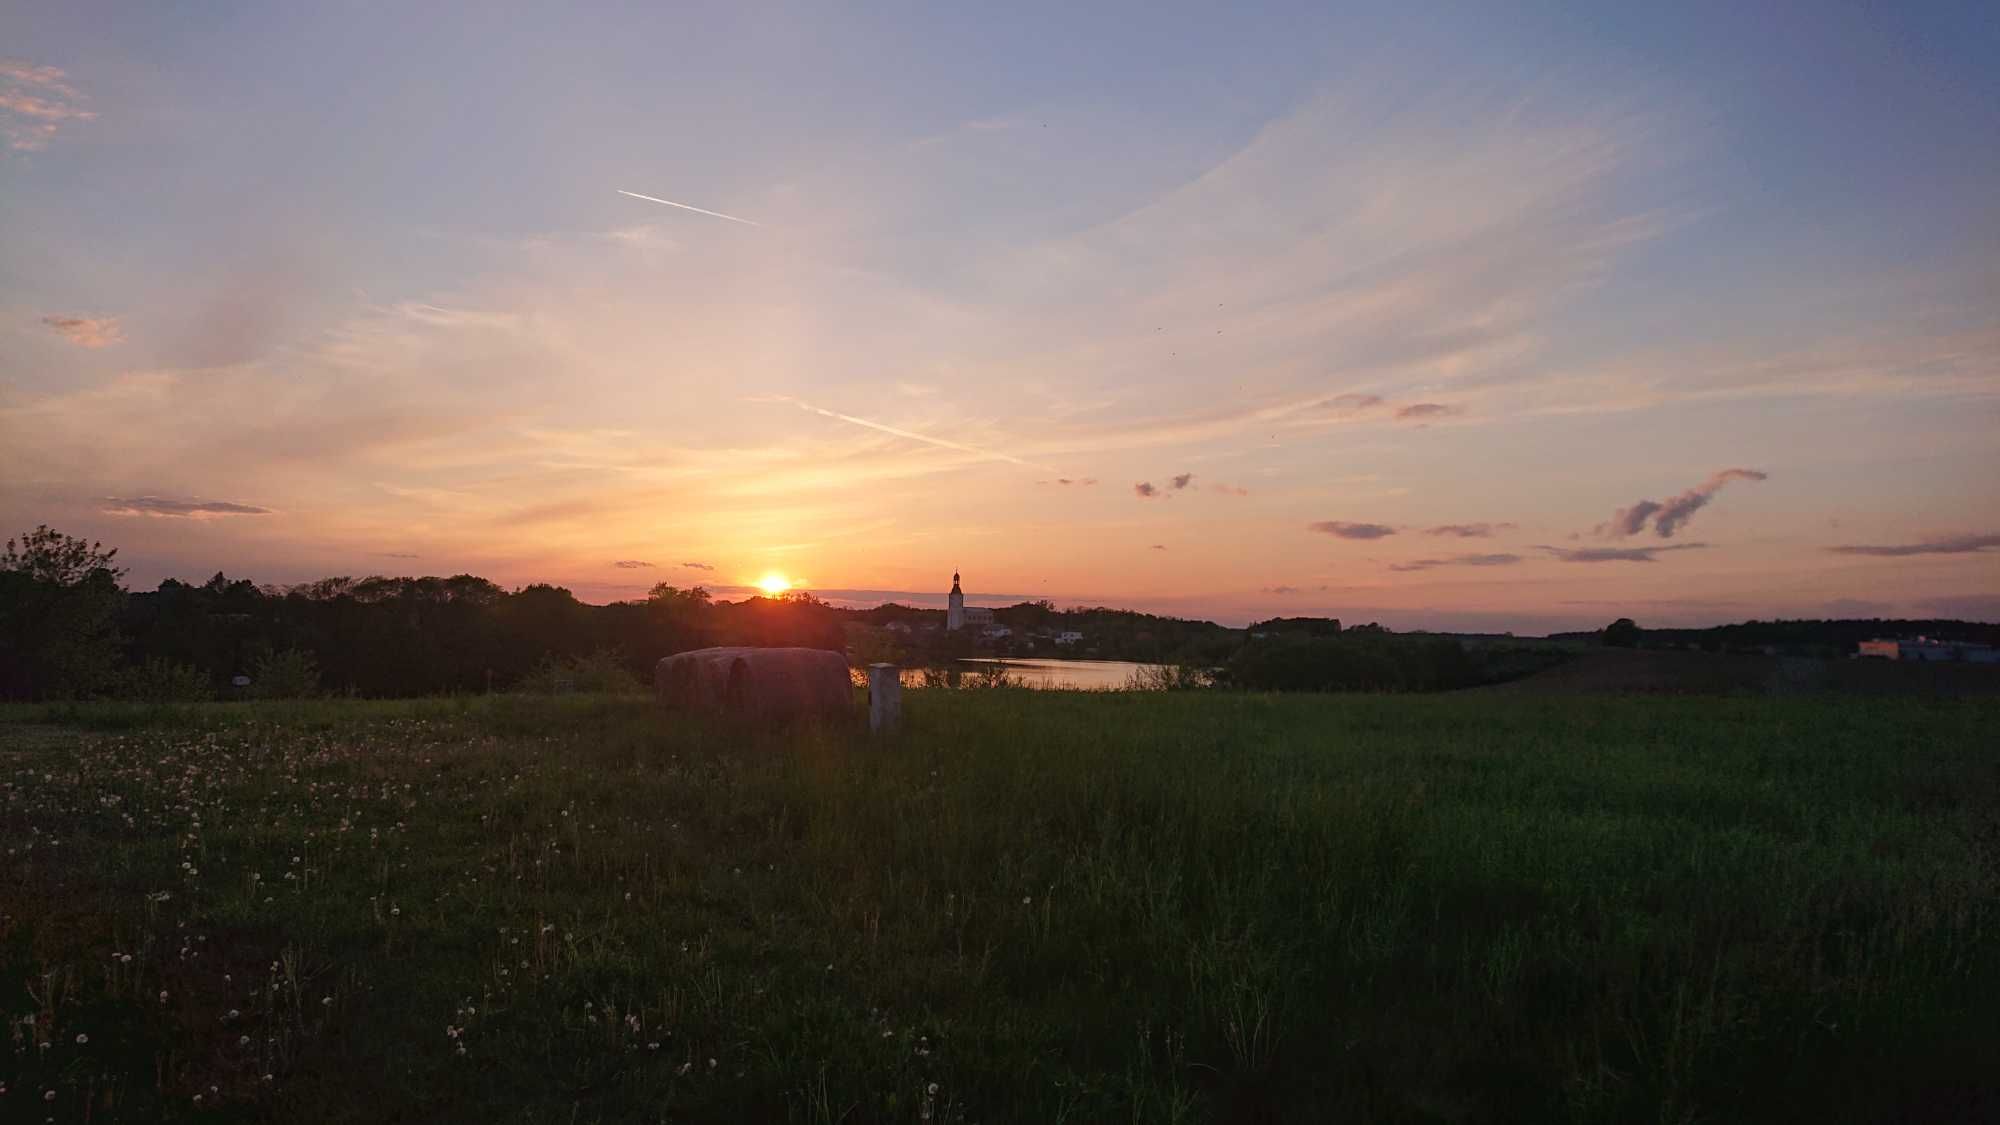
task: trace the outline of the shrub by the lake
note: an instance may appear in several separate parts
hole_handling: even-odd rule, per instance
[[[613,650],[598,650],[587,655],[571,657],[544,656],[516,686],[517,691],[533,694],[635,694],[645,689],[640,679],[626,668],[619,654]]]

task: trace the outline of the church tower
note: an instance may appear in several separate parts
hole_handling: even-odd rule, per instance
[[[965,622],[964,597],[960,587],[960,575],[954,572],[948,600],[947,621],[946,625],[947,631],[955,631],[961,629]]]

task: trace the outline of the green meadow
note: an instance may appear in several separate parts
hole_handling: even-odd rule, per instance
[[[1852,1121],[1983,1119],[2000,1111],[2000,706],[1896,699],[1667,699],[1028,692],[1002,688],[908,693],[906,730],[886,741],[849,727],[770,730],[665,713],[644,697],[501,697],[409,701],[0,707],[0,1120],[373,1122]]]

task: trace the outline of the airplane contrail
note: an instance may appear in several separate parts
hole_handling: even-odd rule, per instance
[[[614,189],[619,193],[634,198],[653,202],[755,227],[762,225],[755,221],[670,200],[618,189]]]
[[[1053,467],[1032,462],[1001,452],[984,449],[921,434],[865,419],[824,409],[789,395],[756,396],[753,401],[781,402],[791,404],[806,412],[864,427],[906,439],[938,447],[971,454],[983,458],[1002,461],[1041,471],[1056,473],[1062,471]]]

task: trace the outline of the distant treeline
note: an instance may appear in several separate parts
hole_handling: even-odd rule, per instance
[[[1863,640],[1920,637],[1977,644],[2000,645],[2000,624],[1934,619],[1816,619],[1753,621],[1705,628],[1649,629],[1623,618],[1605,630],[1585,633],[1560,634],[1550,639],[1596,641],[1621,647],[1682,649],[1721,653],[1772,654],[1830,658],[1854,654]]]
[[[610,676],[641,682],[660,655],[713,644],[792,645],[842,650],[845,635],[839,612],[807,596],[715,603],[704,590],[659,586],[643,601],[587,605],[559,586],[533,585],[511,592],[478,576],[333,579],[280,589],[218,574],[202,585],[166,580],[154,592],[126,592],[114,551],[42,528],[8,544],[0,559],[0,699],[118,696],[179,699],[231,694],[238,676],[250,680],[240,693],[293,695],[326,692],[388,697],[503,689],[531,680],[602,687]]]
[[[1470,647],[1457,638],[1434,634],[1398,634],[1373,624],[1343,630],[1337,620],[1290,618],[1261,622],[1250,627],[1248,640],[1217,673],[1217,682],[1226,686],[1269,691],[1335,691],[1420,692],[1452,690],[1518,678],[1571,658],[1573,653],[1563,648],[1526,641],[1514,645],[1503,639]]]
[[[479,576],[333,578],[281,589],[219,574],[199,585],[169,579],[149,593],[124,590],[115,550],[42,528],[7,543],[0,557],[0,700],[116,696],[151,699],[330,693],[385,697],[530,688],[600,690],[640,687],[661,655],[712,645],[797,645],[845,652],[857,664],[879,659],[932,668],[973,653],[1083,656],[1175,665],[1198,674],[1168,678],[1177,685],[1209,682],[1255,690],[1435,691],[1495,682],[1533,673],[1589,644],[1839,656],[1870,637],[1921,636],[2000,644],[2000,626],[1952,621],[1756,621],[1704,630],[1644,630],[1624,618],[1603,630],[1542,640],[1393,633],[1374,624],[1346,628],[1332,618],[1274,618],[1243,629],[1101,607],[1061,609],[1044,600],[993,609],[1010,637],[975,639],[971,631],[944,632],[944,611],[890,604],[863,610],[839,609],[804,594],[721,603],[703,589],[658,585],[642,600],[590,606],[561,587],[538,584],[511,591]],[[1069,630],[1086,639],[1058,647],[1053,638]]]

